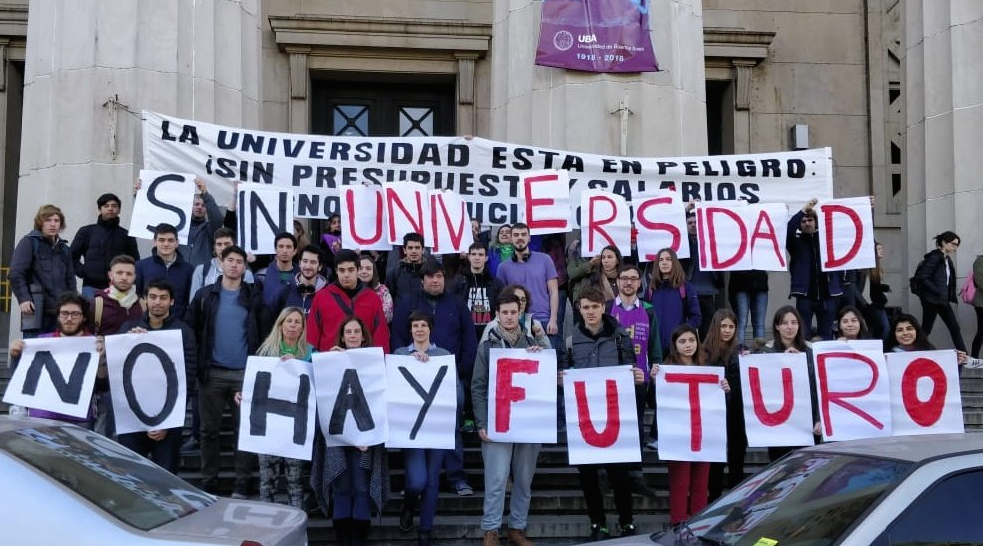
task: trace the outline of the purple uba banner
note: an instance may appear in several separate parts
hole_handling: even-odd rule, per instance
[[[594,72],[635,72],[658,71],[658,65],[651,43],[648,20],[649,0],[543,0],[539,45],[537,49],[536,64],[574,70]]]

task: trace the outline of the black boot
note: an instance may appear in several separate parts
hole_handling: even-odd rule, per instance
[[[368,520],[352,519],[352,539],[351,546],[364,546],[368,544],[367,538],[370,525],[370,521]]]
[[[350,518],[344,518],[342,519],[334,519],[333,524],[335,531],[337,544],[340,546],[352,546],[353,520]]]
[[[419,531],[418,536],[418,546],[431,546],[432,542],[431,531]]]
[[[414,495],[408,495],[404,497],[403,506],[400,514],[399,523],[400,530],[404,532],[408,532],[412,530],[414,526],[414,518],[418,498]]]

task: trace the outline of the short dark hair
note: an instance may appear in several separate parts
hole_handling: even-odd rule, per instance
[[[420,321],[426,321],[432,332],[434,324],[433,314],[422,310],[415,310],[409,315],[408,320],[408,325],[412,325],[413,322]]]
[[[420,234],[415,232],[406,233],[403,237],[403,247],[409,242],[420,242],[421,246],[425,246],[425,242],[424,237]]]
[[[110,261],[109,266],[110,271],[115,265],[121,264],[134,265],[135,267],[136,261],[132,256],[125,254],[121,254],[116,256]]]
[[[642,276],[642,272],[640,267],[636,264],[627,263],[629,264],[624,264],[619,268],[618,273],[619,275],[625,272],[633,270],[637,272],[641,278]]]
[[[212,240],[214,241],[221,238],[230,238],[235,242],[236,236],[236,232],[232,229],[224,226],[215,230]]]
[[[316,255],[318,260],[319,265],[324,263],[324,259],[322,250],[317,246],[312,244],[308,244],[302,248],[297,256],[302,258],[304,253],[311,253]]]
[[[274,242],[274,247],[278,244],[280,240],[285,239],[289,239],[296,250],[297,245],[297,240],[295,236],[291,233],[287,232],[282,232],[276,236]]]
[[[484,243],[483,243],[479,241],[475,241],[469,246],[468,251],[469,253],[476,250],[484,250],[487,254],[487,249]]]
[[[89,302],[80,294],[76,292],[63,292],[58,298],[56,310],[60,311],[65,305],[78,305],[84,317],[89,317]],[[35,311],[40,313],[40,310]]]
[[[601,290],[594,286],[589,286],[584,288],[578,297],[578,303],[582,300],[587,300],[594,303],[598,303],[603,306],[606,301],[604,294]]]
[[[436,259],[431,257],[425,261],[421,268],[421,277],[426,276],[432,276],[438,273],[444,274],[445,270],[444,265]]]
[[[528,231],[530,230],[529,226],[525,223],[521,222],[519,222],[512,225],[511,228],[513,231],[517,229],[519,230],[523,230]]]
[[[154,239],[163,234],[173,234],[177,239],[178,235],[178,232],[175,226],[171,224],[167,223],[159,223],[154,230]]]
[[[340,249],[335,255],[334,263],[336,269],[343,263],[350,262],[354,264],[356,268],[358,268],[360,261],[357,253],[349,249]]]
[[[244,261],[247,260],[247,255],[246,251],[242,248],[236,245],[232,245],[222,250],[221,257],[222,260],[226,259],[230,255],[234,253],[240,255]]]
[[[162,278],[151,281],[147,287],[147,293],[151,289],[163,290],[168,292],[170,298],[174,300],[174,294],[175,290],[174,285],[170,282]]]
[[[519,299],[515,294],[514,291],[507,291],[503,289],[499,294],[495,302],[495,310],[498,311],[501,309],[502,305],[515,303],[514,304],[521,308],[521,305]]]
[[[934,240],[937,247],[941,247],[945,243],[950,243],[957,240],[961,240],[959,236],[955,233],[951,231],[945,231],[935,236]]]

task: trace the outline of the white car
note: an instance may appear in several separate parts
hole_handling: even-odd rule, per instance
[[[286,506],[221,498],[205,493],[120,445],[93,432],[57,421],[24,418],[0,417],[0,545],[45,546],[61,544],[101,546],[118,545],[137,546],[180,545],[285,546],[306,545],[306,513]]]
[[[983,433],[891,437],[825,444],[801,449],[775,462],[672,531],[605,541],[604,544],[671,545],[823,546],[828,545],[954,545],[983,544]]]

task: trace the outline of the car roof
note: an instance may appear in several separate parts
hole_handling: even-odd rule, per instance
[[[843,454],[897,459],[914,462],[918,462],[950,456],[983,452],[983,432],[970,432],[966,433],[897,436],[827,443],[808,447],[803,451]]]
[[[63,426],[70,425],[70,423],[55,420],[27,417],[4,416],[0,415],[0,433],[5,432],[41,426]]]

